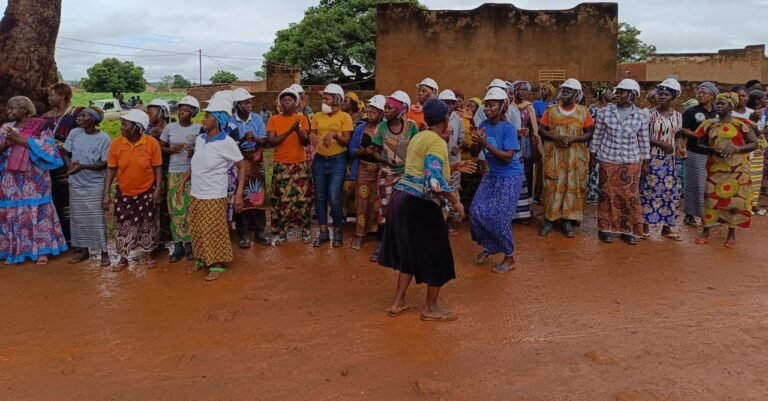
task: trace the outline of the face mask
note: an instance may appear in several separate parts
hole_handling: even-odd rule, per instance
[[[321,106],[321,111],[324,113],[328,114],[332,112],[333,111],[332,107],[324,103]]]

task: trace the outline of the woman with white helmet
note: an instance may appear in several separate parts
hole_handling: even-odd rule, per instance
[[[672,102],[680,94],[681,88],[677,80],[670,77],[655,87],[657,106],[649,110],[650,148],[651,158],[643,162],[643,172],[641,182],[641,190],[644,219],[644,238],[649,235],[650,226],[662,225],[661,234],[665,237],[678,241],[682,238],[674,230],[678,216],[678,205],[680,198],[678,170],[676,166],[676,139],[682,127],[682,114],[672,108]]]
[[[158,208],[161,202],[162,174],[162,158],[160,146],[155,138],[145,133],[150,123],[149,115],[138,109],[133,109],[121,118],[121,137],[112,141],[108,153],[107,170],[103,191],[103,209],[108,210],[111,203],[111,192],[113,181],[117,178],[117,189],[114,200],[114,227],[116,250],[120,259],[112,271],[120,271],[128,266],[128,259],[132,251],[142,252],[148,269],[156,266],[149,253],[156,247],[156,237],[159,229]]]
[[[438,99],[444,102],[449,108],[449,122],[450,138],[448,142],[449,156],[450,165],[454,165],[461,161],[461,150],[465,145],[464,121],[457,111],[458,100],[456,94],[451,89],[446,89],[441,92]],[[449,184],[453,190],[456,197],[460,197],[461,181],[462,174],[458,171],[452,171]],[[457,231],[454,227],[456,214],[454,210],[449,210],[448,229],[450,235],[458,235]]]
[[[272,209],[271,213],[272,241],[275,245],[280,244],[287,240],[288,231],[293,225],[301,229],[303,240],[307,243],[311,241],[311,224],[312,194],[310,161],[306,157],[305,147],[309,144],[308,132],[309,128],[309,122],[306,116],[299,113],[300,95],[288,87],[280,93],[277,100],[280,104],[280,114],[273,115],[267,123],[267,134],[270,145],[274,146],[272,185]]]
[[[410,139],[420,131],[415,122],[404,118],[411,104],[411,100],[405,92],[398,90],[388,97],[384,106],[384,121],[379,124],[377,131],[373,137],[372,144],[379,149],[373,156],[379,160],[380,166],[378,182],[378,193],[381,206],[379,217],[378,243],[370,261],[378,261],[382,235],[387,216],[389,203],[394,187],[404,174],[406,155]]]
[[[520,148],[517,131],[514,125],[503,118],[504,112],[509,102],[506,90],[499,88],[490,88],[484,99],[484,110],[486,118],[477,129],[473,130],[472,135],[474,152],[483,151],[489,164],[489,172],[482,180],[476,192],[470,208],[471,238],[483,248],[474,261],[479,264],[484,263],[490,256],[500,253],[504,253],[504,259],[492,270],[497,273],[504,273],[515,268],[512,221],[516,212],[516,207],[523,183],[524,171],[518,155]]]
[[[236,226],[239,236],[239,246],[244,249],[251,248],[251,231],[255,232],[255,241],[262,245],[270,245],[270,240],[266,232],[266,210],[267,206],[266,191],[266,179],[264,161],[264,148],[267,144],[267,134],[262,120],[258,114],[253,112],[253,96],[243,88],[233,89],[234,112],[230,121],[237,129],[237,138],[233,138],[238,144],[243,155],[246,175],[246,183],[244,193],[244,204],[242,210],[235,216]]]
[[[316,193],[316,210],[320,231],[313,244],[314,247],[319,247],[331,240],[328,228],[328,208],[330,204],[332,223],[334,228],[333,243],[334,248],[343,246],[342,227],[344,220],[342,198],[343,185],[346,172],[346,146],[349,142],[354,128],[349,114],[340,110],[344,97],[344,91],[338,84],[328,84],[323,92],[322,111],[315,114],[311,124],[310,137],[310,142],[318,147],[312,164],[313,176]]]
[[[227,221],[228,205],[228,176],[231,166],[238,169],[238,180],[233,202],[236,213],[243,208],[243,195],[245,180],[243,157],[237,144],[230,135],[233,128],[230,122],[232,110],[232,100],[225,98],[220,98],[209,101],[202,124],[203,133],[196,138],[195,151],[191,159],[190,168],[179,185],[184,186],[191,177],[190,193],[191,197],[188,220],[194,253],[196,261],[191,271],[207,269],[206,281],[217,280],[225,270],[225,264],[232,261],[233,253]]]
[[[171,219],[168,211],[167,200],[168,184],[166,179],[169,167],[170,153],[162,152],[162,171],[164,184],[161,189],[161,202],[159,208],[159,227],[156,252],[161,252],[165,251],[166,243],[172,241],[171,226]],[[149,117],[149,124],[146,128],[146,133],[159,141],[163,131],[170,122],[171,112],[169,103],[163,99],[155,98],[147,105],[146,110]]]
[[[543,143],[542,165],[543,179],[544,223],[539,232],[539,236],[547,236],[552,232],[554,222],[561,221],[563,234],[569,238],[574,237],[574,225],[580,223],[584,216],[584,204],[587,193],[587,180],[589,168],[589,149],[587,143],[591,139],[594,123],[587,107],[576,104],[582,93],[582,85],[577,79],[569,78],[560,87],[557,105],[547,108],[542,116],[540,132]]]
[[[384,95],[376,95],[369,100],[367,110],[367,119],[366,123],[358,125],[354,132],[348,148],[349,157],[352,161],[350,176],[355,182],[355,209],[356,223],[355,238],[351,247],[357,251],[361,248],[364,237],[370,232],[377,231],[379,221],[380,204],[378,190],[379,160],[374,156],[378,151],[377,147],[373,144],[372,139],[378,132],[378,126],[382,119],[386,101]]]
[[[168,188],[166,200],[170,217],[170,229],[174,246],[169,262],[179,262],[185,256],[189,261],[194,259],[188,223],[188,215],[190,203],[189,186],[179,187],[181,181],[190,168],[190,163],[196,139],[200,131],[200,125],[192,122],[192,120],[200,110],[199,102],[193,96],[187,96],[178,101],[178,122],[173,122],[165,126],[160,137],[160,143],[163,153],[170,155],[168,169],[166,177]]]
[[[650,158],[650,146],[648,114],[633,104],[640,93],[639,83],[630,79],[624,79],[615,88],[615,102],[598,111],[591,147],[594,159],[599,162],[599,179],[600,193],[598,209],[598,238],[605,243],[612,243],[614,233],[618,233],[627,244],[637,245],[637,235],[643,235],[643,219],[639,187],[642,162]]]
[[[410,106],[405,117],[415,122],[420,130],[426,129],[426,123],[424,119],[424,115],[421,107],[429,100],[438,97],[439,88],[437,82],[431,78],[424,78],[417,86],[417,103]]]

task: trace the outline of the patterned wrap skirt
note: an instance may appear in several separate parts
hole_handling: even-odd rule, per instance
[[[359,163],[357,178],[355,186],[356,236],[365,236],[367,233],[376,231],[378,226],[380,207],[381,209],[377,184],[379,172],[379,164],[367,162],[361,160]]]
[[[405,274],[413,275],[417,284],[425,283],[430,286],[440,287],[456,277],[453,257],[446,224],[441,207],[433,201],[417,197],[395,189],[391,197],[389,211],[390,215],[384,229],[381,247],[379,265],[393,269]]]
[[[380,200],[381,208],[379,215],[379,224],[385,224],[388,211],[388,207],[390,202],[390,199],[393,193],[395,184],[399,181],[403,174],[403,173],[398,174],[387,168],[381,168],[379,174],[378,188]]]
[[[103,194],[103,189],[83,189],[70,187],[69,192],[70,197],[69,202],[71,214],[70,226],[72,234],[71,245],[76,248],[84,248],[103,252],[107,252],[107,230],[106,219],[102,204]]]
[[[600,193],[598,207],[598,231],[617,233],[642,235],[644,231],[642,209],[640,197],[640,179],[641,163],[627,164],[617,164],[601,162],[599,171],[600,185]]]
[[[189,213],[189,225],[194,253],[195,257],[206,265],[210,266],[233,261],[233,252],[229,234],[227,218],[228,203],[226,198],[204,200],[191,197]]]
[[[710,156],[706,166],[707,174],[705,189],[703,223],[704,227],[712,227],[718,223],[731,228],[749,228],[751,223],[752,207],[754,194],[750,174],[750,164],[749,155],[739,154],[737,153],[726,159]]]
[[[516,209],[513,220],[524,220],[532,217],[531,203],[532,204],[531,196],[529,191],[527,178],[524,174],[521,179],[522,179],[522,186],[519,192],[516,204]],[[479,187],[478,190],[479,193]]]
[[[752,207],[757,207],[758,202],[762,185],[764,172],[763,171],[765,165],[763,144],[765,143],[765,138],[760,137],[761,146],[756,150],[752,152],[750,162],[750,173],[753,190]]]
[[[167,175],[168,189],[167,202],[168,208],[168,212],[170,216],[170,228],[172,236],[174,242],[191,242],[191,237],[188,225],[188,216],[190,204],[190,181],[187,182],[180,197],[177,198],[178,190],[178,184],[186,173],[170,173]]]
[[[470,209],[471,236],[484,250],[493,253],[503,253],[507,256],[514,256],[514,248],[512,228],[512,221],[515,214],[515,207],[518,203],[518,199],[524,186],[524,176],[507,177],[489,176],[484,177],[476,193]]]
[[[275,162],[273,166],[272,187],[272,201],[271,224],[274,235],[287,235],[288,230],[292,227],[300,227],[306,235],[311,232],[311,217],[313,202],[313,196],[311,182],[312,171],[309,162],[289,163]]]
[[[120,257],[128,258],[133,250],[149,252],[155,248],[157,235],[159,228],[159,218],[157,208],[154,202],[154,194],[155,186],[141,194],[134,196],[123,195],[118,186],[115,198],[115,239],[116,251]]]
[[[677,172],[676,159],[675,155],[653,155],[648,163],[649,171],[647,175],[641,178],[641,190],[643,213],[645,223],[651,225],[662,225],[674,228],[678,217],[678,206],[680,198],[678,173]]]

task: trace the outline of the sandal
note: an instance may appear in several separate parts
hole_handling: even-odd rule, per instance
[[[484,264],[489,257],[493,254],[486,250],[484,250],[474,259],[474,263],[479,265]]]
[[[196,260],[194,264],[188,271],[189,275],[190,274],[194,273],[206,267],[205,263],[199,260]]]
[[[111,268],[112,272],[120,272],[126,268],[128,267],[128,260],[126,259],[121,258],[116,265]]]
[[[729,249],[734,249],[736,248],[736,244],[735,240],[726,240],[724,244],[725,247]]]
[[[157,267],[157,262],[153,259],[145,259],[143,263],[144,264],[146,269],[153,269]]]
[[[352,243],[351,248],[354,250],[360,250],[362,246],[363,237],[355,237],[355,238]]]
[[[420,316],[420,320],[424,321],[433,322],[451,322],[456,320],[459,318],[452,312],[448,312],[444,314],[437,316],[427,316],[422,313]]]
[[[700,245],[702,245],[709,244],[710,240],[709,237],[700,237],[695,240],[695,244]]]
[[[48,258],[45,256],[39,256],[36,262],[36,265],[47,265],[48,263]]]
[[[68,264],[77,264],[89,259],[89,253],[80,251],[81,252],[75,252],[68,262]]]
[[[251,242],[249,239],[245,238],[239,241],[239,244],[238,244],[241,249],[249,249],[251,246]]]
[[[671,239],[675,241],[682,241],[682,238],[680,234],[675,232],[668,232],[666,233],[662,233],[662,236],[666,238]]]
[[[768,211],[766,209],[760,208],[754,214],[758,216],[766,216],[768,215]]]
[[[205,278],[205,281],[212,281],[216,280],[221,277],[221,276],[226,269],[220,266],[214,266],[216,267],[211,267],[208,274]]]
[[[457,230],[453,228],[449,228],[448,231],[449,236],[456,236],[458,235],[458,231]]]
[[[513,264],[508,265],[498,264],[492,270],[492,272],[501,274],[514,270],[517,266]]]
[[[387,316],[392,317],[397,317],[402,315],[416,310],[418,308],[414,305],[410,304],[404,307],[399,311],[396,312],[391,309],[387,309]]]

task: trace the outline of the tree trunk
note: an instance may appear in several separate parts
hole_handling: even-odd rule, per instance
[[[47,88],[58,81],[57,68],[55,60],[55,46],[60,23],[61,9],[61,0],[9,0],[0,25],[0,121],[5,121],[5,106],[8,99],[14,96],[23,95],[32,99],[38,109],[38,113],[44,112],[47,107]]]

